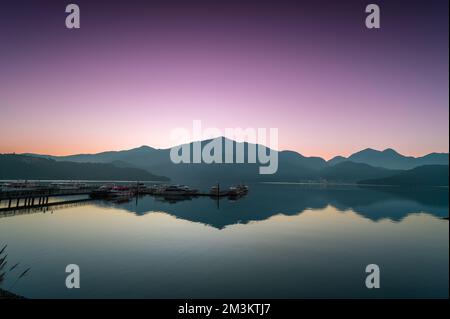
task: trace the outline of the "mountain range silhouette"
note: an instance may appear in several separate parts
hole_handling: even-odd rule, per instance
[[[170,149],[158,149],[147,146],[142,146],[134,149],[119,151],[110,151],[93,154],[80,154],[64,156],[57,156],[27,153],[22,155],[44,158],[56,161],[83,163],[107,163],[119,168],[131,168],[142,169],[156,175],[169,177],[173,182],[184,182],[190,180],[221,181],[225,182],[250,181],[302,181],[323,179],[329,181],[354,183],[369,180],[382,179],[396,175],[403,171],[426,165],[448,166],[449,160],[449,153],[433,153],[420,157],[405,156],[392,149],[380,151],[369,148],[353,154],[347,158],[339,156],[327,161],[320,157],[306,157],[294,151],[287,150],[278,152],[278,171],[272,175],[260,175],[258,170],[262,163],[252,163],[232,164],[222,163],[174,164],[170,159]],[[445,167],[436,167],[432,174],[445,174]],[[249,143],[243,141],[245,160],[248,155]],[[222,143],[222,155],[224,163],[225,151],[225,143]],[[191,151],[192,158],[193,142],[186,145]],[[201,141],[202,147],[213,140]],[[232,141],[234,150],[239,142]],[[224,137],[218,137],[222,142],[226,141]]]

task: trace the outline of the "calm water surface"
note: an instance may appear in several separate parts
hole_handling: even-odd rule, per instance
[[[170,202],[147,196],[124,203],[93,201],[66,207],[56,207],[48,211],[19,212],[13,215],[0,213],[0,247],[7,243],[8,265],[20,264],[9,273],[0,287],[30,298],[104,298],[213,298],[217,297],[248,298],[332,298],[431,297],[448,298],[449,284],[449,236],[448,213],[448,189],[426,189],[331,187],[317,187],[294,185],[259,184],[251,186],[249,195],[237,201],[198,198],[184,201]],[[381,272],[381,289],[370,290],[365,287],[365,266],[372,263],[379,265]],[[69,290],[65,286],[65,266],[73,263],[79,265],[81,270],[81,288]],[[17,281],[18,275],[30,266],[29,272]]]

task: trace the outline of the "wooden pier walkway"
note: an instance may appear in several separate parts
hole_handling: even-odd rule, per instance
[[[46,212],[50,209],[54,210],[62,208],[73,207],[83,205],[92,200],[88,199],[80,199],[78,200],[72,200],[66,201],[52,202],[47,205],[41,206],[36,205],[31,207],[24,207],[22,206],[18,208],[0,208],[0,218],[21,215],[39,213]]]
[[[0,207],[0,211],[5,210],[24,208],[42,207],[45,206],[54,205],[54,203],[49,201],[49,197],[67,196],[82,195],[89,195],[92,190],[91,188],[82,189],[80,190],[66,190],[46,188],[40,188],[36,189],[14,190],[0,192],[0,206],[3,201],[7,201],[5,207]]]
[[[60,189],[44,188],[17,190],[0,191],[0,200],[5,199],[14,199],[21,198],[19,199],[34,197],[34,198],[39,197],[44,197],[51,196],[49,197],[59,196],[82,195],[87,195],[95,188],[93,187],[91,188],[85,188],[77,190],[73,189]]]

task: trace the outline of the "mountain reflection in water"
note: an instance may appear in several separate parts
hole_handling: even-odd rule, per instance
[[[288,216],[297,215],[308,209],[322,209],[330,205],[341,211],[351,210],[364,217],[374,221],[389,219],[393,221],[399,221],[412,213],[424,212],[439,217],[448,217],[448,209],[449,197],[448,188],[430,188],[372,187],[338,186],[331,186],[283,184],[257,184],[251,186],[250,193],[246,196],[234,201],[224,198],[217,200],[203,197],[180,200],[167,199],[145,196],[123,203],[97,201],[94,205],[119,207],[137,215],[142,215],[153,212],[165,212],[178,218],[201,223],[220,229],[233,224],[264,220],[278,214],[283,214]]]
[[[123,203],[93,201],[41,211],[18,211],[7,214],[0,218],[0,243],[8,244],[8,259],[19,261],[34,270],[16,284],[13,277],[6,277],[0,288],[30,298],[345,298],[448,298],[449,235],[448,220],[441,219],[448,216],[448,189],[361,188],[346,186],[321,186],[259,184],[251,186],[248,195],[232,202],[227,198],[217,201],[207,197],[201,197],[180,201],[145,196]],[[367,289],[365,285],[365,266],[374,263],[380,266],[381,272],[381,289]],[[79,265],[81,272],[81,289],[67,289],[65,267],[73,263]]]

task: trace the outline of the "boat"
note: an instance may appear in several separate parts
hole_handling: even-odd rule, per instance
[[[134,196],[135,192],[134,190],[127,186],[116,185],[112,184],[108,184],[102,186],[95,190],[94,190],[89,194],[91,198],[95,198],[93,199],[100,198],[108,199],[117,198],[125,198]]]
[[[198,193],[198,190],[192,189],[190,187],[183,185],[169,185],[171,186],[164,187],[158,190],[156,193],[161,195],[168,196],[178,196],[176,195],[185,196],[192,196]]]
[[[88,188],[88,186],[86,183],[76,182],[54,182],[50,184],[50,187],[55,188],[61,190],[78,190]]]
[[[11,189],[11,183],[4,183],[2,184],[1,185],[0,190],[2,191],[6,191]]]
[[[19,189],[23,190],[27,189],[32,189],[36,188],[40,186],[38,183],[34,182],[29,182],[25,180],[26,181],[15,181],[8,183],[6,183],[4,184],[5,188],[15,189]]]
[[[148,187],[143,183],[141,182],[137,182],[135,183],[130,185],[129,188],[133,190],[137,193],[143,192],[145,193]]]
[[[248,192],[248,186],[244,185],[241,184],[241,185],[234,186],[229,188],[228,196],[231,197],[240,197],[246,195]]]
[[[218,196],[216,197],[222,196],[226,196],[228,195],[228,191],[224,190],[220,190],[220,186],[219,185],[211,187],[210,191],[210,195],[213,196]]]
[[[114,197],[132,197],[136,193],[135,189],[133,189],[128,186],[116,185],[110,191]]]
[[[115,195],[111,192],[111,188],[103,186],[102,186],[97,189],[91,191],[89,195],[91,199],[102,199],[113,198],[114,196]]]

